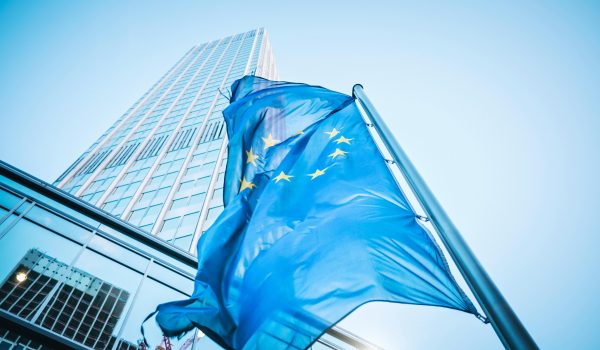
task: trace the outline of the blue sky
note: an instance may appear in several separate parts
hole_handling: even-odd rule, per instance
[[[600,7],[594,2],[469,1],[408,3],[393,1],[329,2],[308,0],[300,2],[266,1],[1,1],[0,6],[0,158],[50,183],[192,45],[261,26],[269,30],[281,79],[317,84],[350,94],[352,84],[360,82],[455,223],[541,347],[547,349],[600,348],[600,281],[597,270],[600,265],[600,225],[597,219],[600,206],[600,26]],[[500,349],[492,330],[471,316],[448,310],[400,305],[372,304],[358,310],[341,325],[386,348]]]

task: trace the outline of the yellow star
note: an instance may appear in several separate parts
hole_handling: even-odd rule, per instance
[[[313,180],[318,177],[325,174],[325,172],[326,171],[317,169],[314,173],[309,174],[306,176],[311,176],[311,180]]]
[[[330,139],[334,137],[338,134],[339,134],[339,131],[335,128],[333,128],[333,130],[329,132],[324,132],[327,134],[328,134]]]
[[[345,156],[348,152],[343,151],[338,148],[336,148],[335,152],[334,152],[328,156],[331,157],[334,159],[338,156]]]
[[[257,186],[251,182],[246,180],[244,176],[241,181],[241,184],[239,192],[241,192],[246,189],[248,188],[251,190],[255,187]]]
[[[303,130],[298,131],[296,134],[292,135],[294,136],[300,135],[304,134]]]
[[[253,153],[251,148],[250,150],[245,152],[247,157],[246,164],[250,163],[255,166],[257,166],[256,162],[255,162],[259,157],[258,155]]]
[[[281,141],[273,139],[272,134],[269,134],[267,138],[262,138],[264,145],[263,149],[266,149],[280,142]]]
[[[343,143],[350,144],[350,141],[353,139],[344,138],[346,137],[342,136],[334,141],[338,144]]]
[[[281,180],[287,180],[285,181],[291,182],[290,178],[294,177],[293,176],[285,174],[282,170],[278,176],[273,179],[277,182],[279,182]]]

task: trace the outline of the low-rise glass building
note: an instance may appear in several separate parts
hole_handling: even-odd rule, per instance
[[[10,349],[12,344],[19,344],[18,349],[72,348],[77,349],[138,349],[141,323],[158,303],[187,298],[192,293],[196,262],[193,256],[50,185],[32,177],[4,163],[0,163],[0,255],[2,259],[0,266],[0,316],[8,327],[0,328],[0,349]],[[146,322],[146,335],[153,346],[161,345],[163,339],[154,322]],[[192,348],[198,334],[193,332],[180,340],[170,340],[173,349]]]
[[[53,186],[0,161],[0,310],[0,349],[119,349],[128,350],[140,348],[140,327],[145,318],[159,303],[187,298],[192,292],[197,263],[193,255],[168,243]],[[220,348],[198,332],[190,332],[181,339],[164,340],[154,320],[145,323],[145,333],[152,349],[217,349]],[[313,349],[376,349],[373,345],[340,328],[333,328],[315,343]]]

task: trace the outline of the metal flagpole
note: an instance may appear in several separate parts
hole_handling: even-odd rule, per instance
[[[477,300],[487,316],[500,340],[507,349],[538,349],[537,345],[499,290],[479,262],[461,235],[396,140],[364,92],[362,85],[356,84],[353,88],[353,95],[361,104],[364,110],[400,169],[421,205],[425,211]]]

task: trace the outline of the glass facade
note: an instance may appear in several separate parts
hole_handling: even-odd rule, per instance
[[[8,313],[27,323],[34,329],[39,328],[56,334],[69,346],[77,345],[94,349],[137,349],[141,337],[139,329],[143,320],[158,303],[187,298],[192,292],[195,269],[193,257],[155,239],[156,249],[139,238],[149,235],[132,227],[128,228],[111,216],[91,218],[81,206],[66,196],[59,201],[37,190],[25,180],[17,176],[7,168],[3,168],[0,177],[0,253],[4,260],[0,267],[0,315]],[[153,322],[147,322],[146,332],[151,344],[159,346],[163,338]],[[172,346],[177,349],[187,342],[193,344],[195,336],[193,332],[181,340],[171,340]],[[0,333],[6,332],[6,343],[17,333],[0,327]],[[0,343],[0,349],[9,349],[8,345]],[[46,344],[38,341],[33,344]]]
[[[0,254],[3,258],[0,272],[0,349],[50,349],[61,348],[84,349],[140,349],[140,325],[159,303],[187,298],[192,293],[197,262],[194,256],[138,228],[52,186],[0,162]],[[377,349],[363,340],[338,328],[334,328],[317,340],[311,349]],[[191,332],[182,339],[170,339],[171,349],[218,349],[219,347],[199,332]],[[145,324],[146,336],[151,345],[150,349],[167,348],[156,324],[151,320]],[[213,172],[222,176],[222,167],[216,167]],[[222,185],[214,185],[215,192]],[[210,205],[216,209],[220,203]],[[184,216],[179,227],[183,226]]]
[[[195,243],[223,210],[223,179],[227,158],[227,141],[222,112],[228,103],[228,89],[235,80],[247,74],[254,74],[272,79],[278,78],[267,34],[262,28],[193,47],[51,185],[29,175],[0,161],[0,254],[3,259],[0,269],[0,349],[141,349],[140,325],[159,303],[188,298],[192,292],[196,270]],[[165,339],[152,319],[144,326],[151,349],[216,349],[220,348],[197,330],[180,339]],[[334,328],[317,340],[312,349],[342,349],[375,348],[350,333]]]
[[[221,113],[228,103],[228,89],[234,81],[249,73],[277,80],[277,72],[267,34],[262,28],[193,47],[85,153],[55,182],[56,186],[158,237],[182,250],[193,252],[193,244],[222,210],[222,175],[226,160],[226,129]]]

